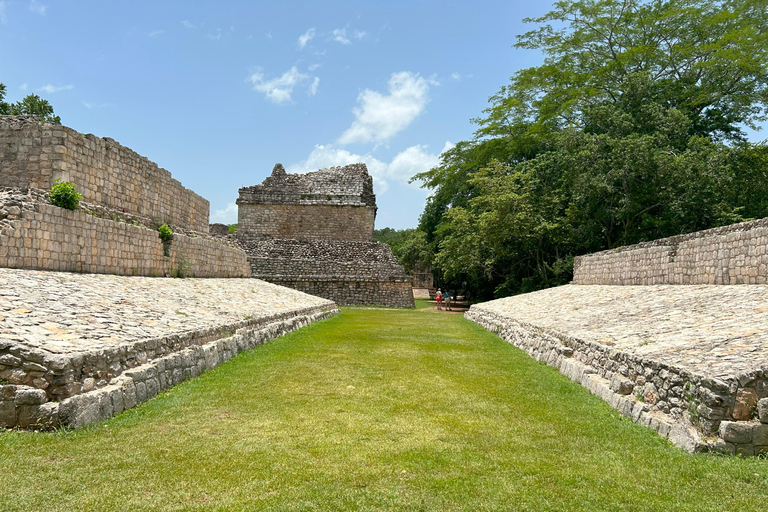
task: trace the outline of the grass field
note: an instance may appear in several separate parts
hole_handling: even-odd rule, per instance
[[[485,510],[664,511],[767,511],[766,460],[686,454],[647,429],[635,425],[582,388],[458,315],[427,309],[404,311],[347,307],[342,314],[252,350],[113,419],[81,430],[50,433],[11,432],[0,434],[0,511],[144,510],[403,510],[408,511]]]

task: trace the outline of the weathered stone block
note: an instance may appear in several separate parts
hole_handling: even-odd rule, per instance
[[[768,425],[764,424],[753,425],[752,434],[752,441],[751,441],[753,445],[768,445]]]
[[[20,388],[16,390],[15,401],[17,406],[39,405],[45,403],[47,400],[47,396],[44,390],[42,390],[31,388]]]
[[[758,400],[758,398],[755,390],[750,388],[745,388],[738,391],[736,395],[736,402],[734,406],[732,415],[735,420],[748,420],[752,418],[752,415],[756,408]]]
[[[761,398],[758,402],[756,407],[760,421],[763,423],[768,423],[768,398]]]
[[[753,425],[745,422],[740,422],[722,421],[720,427],[719,435],[724,441],[736,444],[746,444],[752,442],[753,434],[752,430]]]
[[[0,428],[11,427],[16,426],[17,422],[17,418],[16,405],[14,401],[2,400],[4,401],[0,401]]]
[[[619,394],[623,395],[627,395],[631,394],[634,387],[634,382],[628,379],[621,375],[614,375],[611,381],[611,390]]]
[[[147,400],[147,390],[145,382],[138,382],[135,384],[136,388],[136,399],[139,403],[143,402]]]

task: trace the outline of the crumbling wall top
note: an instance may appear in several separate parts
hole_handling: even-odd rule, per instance
[[[310,204],[343,205],[376,207],[372,178],[363,162],[340,167],[332,167],[304,174],[288,174],[279,162],[274,168],[271,175],[260,184],[239,189],[239,198],[236,204]]]

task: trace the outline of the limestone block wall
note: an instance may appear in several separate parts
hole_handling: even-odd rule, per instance
[[[373,241],[373,234],[376,211],[375,207],[355,205],[287,204],[240,204],[238,208],[238,232],[252,236],[268,236],[276,238],[346,240]]]
[[[65,126],[42,123],[34,116],[0,116],[0,187],[49,189],[57,178],[74,183],[86,202],[111,208],[144,219],[148,225],[167,223],[176,228],[208,233],[209,202],[181,185],[168,171],[110,138],[100,138],[90,134],[85,135]]]
[[[401,281],[353,280],[328,279],[316,278],[303,280],[299,278],[288,279],[262,278],[272,283],[287,287],[313,295],[329,299],[341,305],[362,305],[369,304],[400,308],[414,308],[414,302],[411,286],[409,280]]]
[[[141,226],[95,217],[81,211],[72,211],[47,204],[37,202],[5,208],[0,203],[0,212],[5,211],[0,220],[0,267],[19,268],[105,274],[156,276],[237,277],[250,277],[250,269],[246,254],[240,249],[209,238],[175,234],[168,251],[169,256],[164,256],[164,248],[157,231]]]
[[[414,307],[410,278],[397,262],[388,245],[374,242],[317,240],[273,239],[272,240],[239,240],[248,255],[252,276],[267,281],[331,300],[339,304],[374,304],[392,307]]]
[[[574,284],[648,285],[655,284],[709,284],[724,285],[747,284],[768,284],[768,218],[757,220],[661,239],[578,257],[574,261]]]

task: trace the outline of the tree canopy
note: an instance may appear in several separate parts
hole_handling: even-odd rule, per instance
[[[443,155],[439,166],[414,177],[433,191],[420,220],[419,231],[430,249],[435,270],[447,285],[466,287],[482,298],[512,294],[569,282],[575,255],[768,215],[768,147],[746,142],[743,129],[765,121],[768,104],[768,2],[764,0],[561,0],[543,17],[526,20],[539,26],[518,37],[517,48],[539,49],[546,55],[543,65],[518,71],[490,100],[490,105],[475,122],[479,127],[472,140],[461,142]]]
[[[5,100],[7,89],[5,85],[0,82],[0,115],[38,115],[43,121],[51,123],[61,124],[60,116],[54,115],[54,109],[47,100],[41,98],[35,94],[29,94],[21,100],[14,103],[7,103]]]

